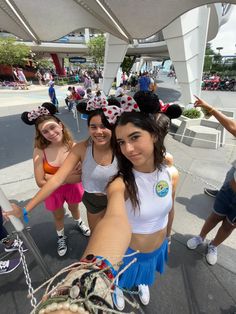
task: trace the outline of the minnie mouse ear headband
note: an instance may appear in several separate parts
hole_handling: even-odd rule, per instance
[[[122,113],[127,112],[131,112],[133,111],[140,112],[139,106],[138,105],[134,99],[130,96],[126,95],[123,95],[120,100],[120,107],[114,106],[108,106],[102,107],[104,114],[109,123],[109,124],[114,125],[116,122],[118,117],[120,117]]]
[[[182,114],[182,110],[180,106],[176,104],[172,103],[170,103],[164,104],[160,99],[161,108],[160,112],[164,113],[165,114],[171,119],[175,119],[181,116]]]
[[[42,106],[38,106],[38,108],[33,110],[29,112],[23,112],[21,116],[22,121],[28,125],[34,125],[36,122],[37,118],[44,115],[54,115],[56,112],[56,107],[52,104],[48,102],[46,102],[41,105]]]
[[[148,113],[154,114],[159,112],[161,108],[158,96],[154,93],[150,91],[145,92],[143,91],[139,91],[134,94],[134,99],[137,103],[140,109],[140,111],[145,113],[150,114]]]
[[[76,106],[76,107],[79,112],[83,114],[88,114],[95,110],[102,109],[103,106],[107,106],[108,104],[105,94],[102,94],[99,90],[92,98],[85,100],[87,99],[80,100]]]
[[[125,95],[121,97],[119,102],[116,98],[112,97],[107,100],[106,97],[101,94],[97,94],[97,95],[90,99],[87,103],[85,102],[81,102],[76,106],[78,111],[81,113],[85,113],[88,114],[95,110],[101,109],[103,112],[109,124],[113,125],[116,123],[117,119],[123,112],[140,111],[139,107],[135,101],[131,96]]]

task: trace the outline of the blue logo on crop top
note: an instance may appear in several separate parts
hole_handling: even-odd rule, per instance
[[[156,184],[155,189],[156,194],[160,197],[164,197],[168,194],[169,190],[169,186],[167,181],[162,180],[160,181]]]

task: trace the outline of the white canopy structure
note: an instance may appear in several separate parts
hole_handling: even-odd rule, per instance
[[[208,6],[205,4],[214,4],[215,0],[126,0],[42,0],[38,1],[24,0],[0,0],[0,28],[14,34],[20,38],[40,43],[44,41],[54,41],[73,31],[87,27],[100,30],[109,34],[106,44],[104,79],[104,89],[107,94],[112,82],[127,50],[129,43],[133,43],[134,39],[143,39],[151,36],[162,29],[171,58],[174,64],[185,102],[191,101],[193,92],[199,94],[200,90],[200,77],[202,72],[203,60],[210,15],[210,11],[215,11],[215,29],[219,27],[222,19],[229,10],[229,6],[215,5]],[[236,0],[223,2],[236,4]]]

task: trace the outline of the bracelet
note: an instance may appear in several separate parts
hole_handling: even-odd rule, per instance
[[[106,269],[105,272],[106,276],[110,279],[112,280],[116,277],[117,273],[117,272],[113,267],[111,263],[106,259],[101,256],[94,256],[93,254],[89,254],[84,258],[80,260],[80,262],[87,263],[94,263],[94,265],[101,269]]]
[[[22,209],[23,215],[23,219],[25,223],[28,223],[29,221],[28,213],[25,207],[23,208]]]
[[[213,112],[215,110],[214,106],[213,108],[212,106],[210,110],[207,110],[209,114]]]
[[[172,244],[171,243],[171,236],[169,236],[167,237],[168,245]]]

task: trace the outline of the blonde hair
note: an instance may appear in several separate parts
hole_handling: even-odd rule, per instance
[[[51,115],[45,115],[37,118],[35,125],[35,131],[36,129],[34,148],[44,149],[46,148],[52,143],[46,139],[41,133],[39,130],[39,126],[42,122],[46,121],[53,120],[57,123],[61,123],[63,128],[63,137],[62,141],[63,143],[68,149],[69,151],[72,147],[74,142],[73,137],[70,131],[62,121],[55,116]]]

